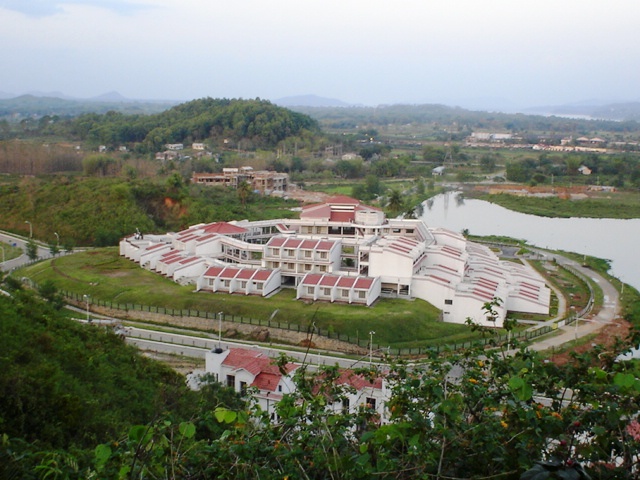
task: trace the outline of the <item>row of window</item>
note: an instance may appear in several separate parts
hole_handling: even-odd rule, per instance
[[[320,289],[320,293],[322,296],[331,297],[332,288],[324,287],[307,286],[307,295],[314,295],[316,291],[316,287]],[[350,293],[350,289],[338,289],[340,297],[345,298],[349,298]],[[366,299],[366,291],[362,290],[356,291],[358,299]]]

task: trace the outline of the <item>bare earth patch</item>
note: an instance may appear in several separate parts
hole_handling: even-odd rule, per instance
[[[623,340],[628,337],[631,330],[631,324],[622,318],[619,318],[606,325],[598,331],[596,337],[582,344],[568,348],[558,353],[555,353],[551,359],[556,365],[563,365],[569,363],[572,358],[571,353],[583,354],[593,349],[592,344],[602,345],[605,352],[609,352],[613,347],[618,339]]]

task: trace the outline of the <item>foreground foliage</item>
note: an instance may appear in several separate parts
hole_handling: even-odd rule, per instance
[[[4,394],[0,406],[0,473],[6,478],[85,478],[268,479],[297,478],[318,479],[511,478],[516,479],[573,478],[630,479],[638,477],[640,446],[640,381],[632,363],[614,361],[617,353],[596,348],[590,354],[575,356],[574,362],[561,368],[522,348],[511,357],[498,346],[490,351],[472,350],[431,357],[419,365],[398,363],[381,372],[373,368],[358,371],[371,378],[382,374],[389,396],[384,419],[363,403],[353,413],[342,412],[341,401],[349,387],[337,386],[338,368],[326,367],[317,373],[306,365],[296,371],[297,393],[285,395],[277,407],[276,423],[255,405],[242,405],[232,396],[212,386],[199,393],[185,391],[175,375],[132,353],[113,335],[92,327],[62,321],[52,306],[18,290],[12,298],[0,297],[3,333],[1,381]]]

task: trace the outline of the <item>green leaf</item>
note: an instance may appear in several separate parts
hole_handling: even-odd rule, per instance
[[[221,423],[225,423],[229,424],[234,422],[237,418],[237,413],[231,410],[222,407],[218,407],[214,412],[214,415],[217,421]]]
[[[613,381],[615,385],[626,390],[633,389],[637,391],[640,389],[640,382],[638,382],[633,374],[623,373],[617,373],[614,377]]]
[[[184,436],[186,438],[191,438],[195,435],[196,429],[195,425],[193,423],[189,422],[182,422],[179,426],[179,430],[180,434]]]
[[[514,395],[521,401],[526,401],[531,399],[533,395],[533,389],[530,384],[526,382],[520,377],[512,377],[508,383],[509,387]]]
[[[147,432],[147,426],[143,425],[134,425],[129,431],[129,439],[134,442],[136,443],[140,443],[143,439],[145,436],[145,432]]]
[[[360,443],[359,450],[362,455],[368,451],[368,444],[364,443],[362,443],[361,445]]]
[[[537,464],[529,470],[525,472],[521,475],[520,480],[544,480],[550,477],[551,472],[543,467],[542,465]]]
[[[96,461],[96,468],[99,472],[103,469],[106,463],[109,459],[112,453],[111,447],[107,444],[100,444],[95,447],[94,453]]]

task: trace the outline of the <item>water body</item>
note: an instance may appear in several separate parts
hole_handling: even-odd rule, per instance
[[[529,244],[543,248],[569,251],[610,260],[611,264],[611,274],[640,291],[640,219],[547,218],[515,212],[489,202],[472,199],[463,199],[455,191],[435,197],[430,201],[424,203],[423,219],[431,227],[442,227],[458,232],[467,229],[471,235],[501,235],[526,240]]]

